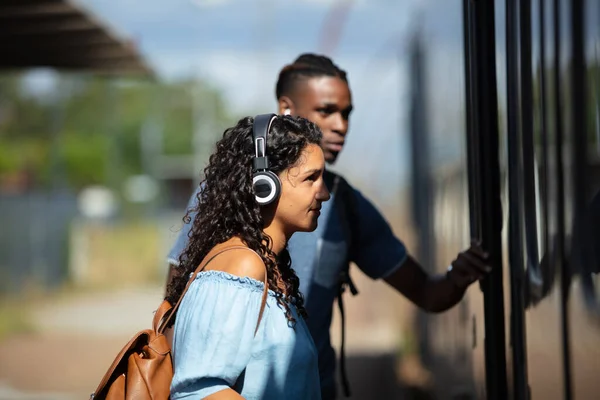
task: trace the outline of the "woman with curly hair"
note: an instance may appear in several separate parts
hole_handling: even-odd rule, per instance
[[[186,218],[195,213],[186,249],[180,256],[181,273],[168,287],[167,300],[174,305],[179,300],[192,274],[201,263],[207,264],[189,286],[174,317],[173,344],[174,375],[171,386],[171,399],[282,399],[320,399],[317,351],[303,319],[306,315],[297,277],[293,269],[286,244],[293,233],[299,231],[310,232],[316,229],[322,203],[330,198],[323,180],[324,156],[319,144],[322,134],[315,124],[305,119],[274,115],[258,116],[264,124],[266,147],[254,130],[260,130],[259,123],[249,117],[240,120],[237,125],[226,130],[204,171],[205,177],[197,200],[201,207],[189,211]],[[273,172],[279,192],[270,202],[261,197],[256,182],[257,169]],[[263,282],[268,283],[268,293],[264,309],[262,300],[265,287]]]

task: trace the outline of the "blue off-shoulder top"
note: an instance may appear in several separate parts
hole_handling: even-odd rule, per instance
[[[264,287],[264,283],[248,277],[240,277],[221,271],[213,270],[199,273],[190,286],[179,307],[173,333],[173,346],[174,375],[171,385],[171,399],[200,399],[229,387],[235,390],[245,399],[321,399],[317,353],[314,343],[303,318],[299,316],[295,307],[289,305],[297,324],[289,324],[283,308],[278,305],[274,292],[269,290],[265,307],[258,331],[254,334],[260,310]]]

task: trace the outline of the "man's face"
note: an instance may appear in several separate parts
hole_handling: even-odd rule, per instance
[[[334,163],[344,144],[349,125],[349,117],[352,110],[351,94],[347,83],[336,77],[326,76],[311,78],[298,82],[293,101],[294,105],[292,114],[306,118],[318,125],[323,134],[321,145],[327,163]]]

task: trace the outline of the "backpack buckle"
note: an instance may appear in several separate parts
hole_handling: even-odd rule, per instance
[[[358,291],[351,278],[348,271],[341,271],[340,274],[341,285],[340,286],[340,292],[343,294],[347,285],[353,296],[357,295]]]

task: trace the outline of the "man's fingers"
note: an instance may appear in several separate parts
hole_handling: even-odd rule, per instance
[[[473,246],[467,250],[467,252],[471,252],[475,254],[479,257],[485,260],[486,260],[489,258],[489,254],[483,250],[480,246]]]
[[[467,251],[460,254],[455,263],[460,269],[472,270],[476,269],[482,273],[487,273],[491,271],[491,267],[482,259],[476,256],[468,251]]]
[[[449,275],[452,280],[458,287],[465,288],[474,282],[482,278],[484,275],[476,272],[468,273],[464,271],[453,270]]]

